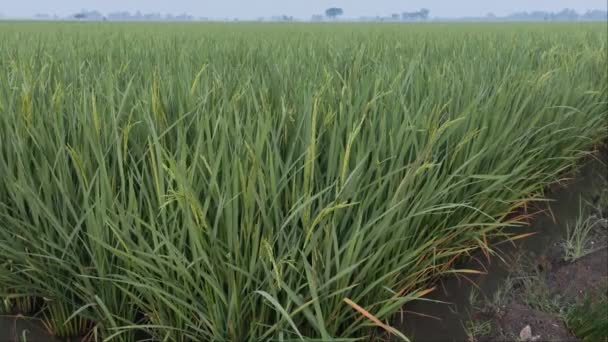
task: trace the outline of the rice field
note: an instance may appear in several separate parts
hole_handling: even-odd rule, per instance
[[[157,341],[364,340],[379,336],[407,339],[408,333],[391,328],[389,319],[407,303],[425,298],[439,276],[477,272],[455,267],[455,263],[477,249],[489,255],[495,253],[490,241],[523,238],[530,232],[522,225],[520,234],[505,236],[503,227],[520,225],[521,217],[511,214],[567,175],[608,136],[607,24],[243,24],[0,23],[0,313],[39,314],[48,330],[58,337],[87,336],[93,340],[130,341],[147,338]]]

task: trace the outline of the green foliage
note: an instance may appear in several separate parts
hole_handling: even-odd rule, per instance
[[[488,309],[482,298],[480,298],[480,292],[475,288],[471,288],[469,294],[468,303],[469,305],[464,315],[466,317],[462,322],[463,328],[467,336],[467,342],[476,342],[481,338],[488,335],[492,332],[492,325],[491,321],[477,318],[476,315]]]
[[[582,204],[579,204],[579,214],[574,225],[567,224],[567,235],[565,241],[563,242],[564,260],[569,262],[573,262],[597,250],[592,244],[592,239],[597,235],[596,230],[603,223],[603,219],[586,213]],[[598,248],[606,248],[602,246]]]
[[[93,324],[82,316],[77,314],[73,315],[72,309],[67,302],[48,302],[43,311],[43,324],[52,335],[63,338],[76,337],[81,337],[87,335],[93,327]]]
[[[10,300],[12,299],[0,297],[0,315],[3,315],[12,313],[13,309],[13,302]]]
[[[491,322],[486,320],[467,320],[464,324],[465,331],[467,335],[467,342],[476,342],[481,338],[490,334],[492,330]]]
[[[129,340],[137,328],[165,341],[365,338],[404,304],[426,294],[432,280],[450,270],[455,259],[475,248],[489,249],[485,241],[501,233],[506,215],[554,181],[606,135],[608,81],[605,69],[606,25],[333,25],[9,23],[0,26],[0,256],[12,265],[0,273],[1,286],[62,304],[62,314],[93,322],[107,339]]]
[[[584,342],[604,342],[608,341],[608,298],[605,293],[598,296],[594,296],[588,295],[583,302],[575,305],[569,311],[566,316],[566,321],[569,328],[573,331],[576,336]]]
[[[12,299],[14,303],[17,312],[24,315],[32,314],[39,310],[39,303],[37,297],[25,296],[19,296]]]

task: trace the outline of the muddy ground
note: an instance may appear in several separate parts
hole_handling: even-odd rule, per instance
[[[516,280],[508,291],[512,291],[505,302],[498,305],[488,305],[473,314],[473,320],[489,323],[489,332],[470,339],[482,342],[527,340],[532,341],[580,341],[577,337],[569,330],[560,311],[568,306],[581,301],[588,295],[595,296],[601,291],[606,292],[608,281],[608,250],[604,248],[581,258],[572,263],[565,263],[561,258],[550,260],[552,269],[538,273],[534,271],[531,276],[532,281],[530,285],[520,283]],[[529,327],[529,334],[523,330]],[[531,289],[530,286],[536,286],[536,290]],[[535,294],[529,292],[540,291]]]
[[[498,296],[486,301],[473,312],[469,327],[483,327],[475,334],[469,334],[469,340],[477,341],[580,341],[566,325],[564,314],[568,308],[589,298],[594,298],[608,294],[608,204],[606,195],[608,194],[608,180],[604,178],[595,183],[590,194],[585,194],[590,200],[582,203],[588,210],[579,212],[592,228],[585,240],[586,254],[575,260],[568,260],[564,245],[569,236],[567,231],[563,239],[551,245],[545,254],[520,258],[502,289],[502,298]],[[571,233],[576,223],[570,222]]]

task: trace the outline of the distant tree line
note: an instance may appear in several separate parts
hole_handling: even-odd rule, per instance
[[[401,19],[404,21],[411,21],[426,20],[429,18],[430,10],[424,8],[416,12],[403,12],[401,15]]]
[[[420,10],[413,12],[404,12],[400,14],[395,13],[388,17],[384,18],[380,17],[375,18],[381,21],[421,21],[429,19],[430,10],[424,8]],[[344,10],[341,8],[334,7],[328,8],[325,12],[325,16],[317,14],[312,16],[311,21],[322,21],[327,18],[332,20],[344,14]]]
[[[491,14],[487,16],[497,20],[532,21],[604,21],[608,20],[608,12],[603,10],[591,10],[581,14],[574,10],[566,8],[558,12],[535,11],[529,12],[519,12],[503,17],[497,17]]]
[[[440,21],[532,21],[608,21],[608,12],[604,10],[590,10],[584,13],[579,13],[572,9],[564,9],[558,12],[537,11],[527,12],[519,12],[500,17],[488,12],[487,16],[479,17],[443,18],[433,18],[433,20]],[[425,8],[415,12],[394,13],[389,16],[363,17],[358,18],[357,21],[387,22],[408,21],[424,21],[430,19],[430,11]]]
[[[408,22],[425,21],[430,19],[430,10],[425,8],[419,9],[421,10],[410,12],[394,13],[389,16],[362,17],[358,18],[358,21],[364,21],[387,22]]]
[[[280,21],[289,22],[294,21],[294,17],[292,16],[284,15],[280,15],[282,16],[273,16],[269,19],[272,21]],[[263,21],[263,19],[259,21]]]
[[[106,17],[98,11],[93,11],[84,11],[71,15],[70,18],[78,20],[99,21],[107,21],[105,20],[114,21],[190,21],[195,20],[195,17],[187,14],[173,15],[172,14],[162,15],[159,13],[141,13],[139,10],[132,14],[127,11],[109,13]]]
[[[448,18],[433,18],[433,20],[468,21],[608,21],[608,12],[604,10],[592,10],[582,13],[567,8],[557,12],[538,11],[526,12],[519,12],[500,17],[490,13],[482,17]],[[37,14],[35,18],[41,20],[57,20],[66,19],[82,21],[179,21],[210,20],[207,18],[196,18],[187,14],[173,15],[169,14],[163,15],[159,13],[143,13],[139,11],[132,13],[125,11],[111,13],[104,15],[97,10],[91,11],[82,11],[71,15],[66,18],[61,18],[55,15],[51,16],[47,14]],[[405,22],[425,21],[430,19],[430,9],[423,8],[417,11],[396,13],[386,16],[362,17],[356,19],[352,18],[348,20],[358,21]],[[346,12],[341,8],[331,6],[322,14],[312,15],[311,21],[335,20]],[[261,18],[257,20],[262,21],[266,20],[291,22],[297,20],[292,16],[286,15],[268,17],[268,19]]]

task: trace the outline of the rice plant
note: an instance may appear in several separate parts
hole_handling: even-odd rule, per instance
[[[0,286],[62,305],[55,319],[78,318],[80,322],[94,322],[99,335],[108,340],[133,340],[137,330],[162,341],[221,340],[366,339],[377,327],[402,340],[407,336],[385,323],[400,307],[429,293],[437,276],[470,270],[453,269],[454,262],[477,249],[492,253],[489,239],[504,235],[501,228],[519,223],[505,218],[578,164],[578,160],[606,138],[608,79],[605,68],[606,32],[605,24],[544,25],[327,25],[35,23],[0,24],[0,234],[0,254],[12,267],[0,270]]]
[[[52,302],[47,304],[47,306],[44,311],[44,319],[43,323],[47,330],[54,336],[64,338],[85,336],[90,332],[93,326],[91,322],[78,315],[72,318],[73,314],[69,309],[71,308],[63,302]]]
[[[13,312],[13,307],[14,307],[13,303],[10,298],[2,297],[0,297],[0,315],[4,315],[9,314]]]

